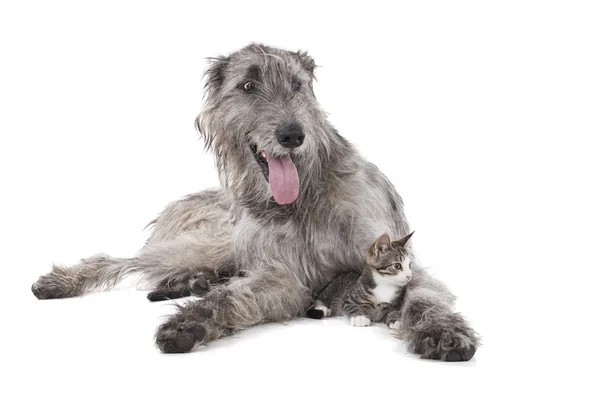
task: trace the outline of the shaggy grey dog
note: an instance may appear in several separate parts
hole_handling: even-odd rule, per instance
[[[126,276],[136,273],[141,282],[152,289],[148,299],[159,300],[197,294],[204,297],[185,304],[156,331],[156,344],[164,352],[188,352],[195,346],[252,326],[271,321],[287,321],[302,315],[311,304],[311,297],[336,275],[344,271],[361,271],[367,249],[383,231],[400,238],[410,233],[401,199],[390,182],[374,165],[362,158],[328,121],[313,92],[315,61],[304,52],[292,52],[256,44],[252,44],[228,56],[212,59],[207,71],[205,107],[197,119],[197,126],[209,150],[214,153],[222,187],[190,195],[169,205],[152,224],[153,230],[148,242],[135,258],[117,258],[102,254],[86,259],[71,267],[56,266],[33,285],[32,291],[40,299],[80,296],[90,291],[108,289]],[[460,314],[453,312],[454,296],[420,267],[417,260],[413,273],[413,280],[401,306],[400,329],[394,333],[406,341],[409,350],[426,358],[456,361],[472,359],[478,345],[477,335]]]

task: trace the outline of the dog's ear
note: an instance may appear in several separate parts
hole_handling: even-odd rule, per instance
[[[310,74],[311,78],[314,78],[314,71],[316,67],[316,65],[314,59],[305,51],[299,50],[301,51],[294,52],[290,52],[293,56],[297,58],[304,69]]]
[[[405,248],[408,242],[414,233],[414,231],[412,232],[401,239],[397,241],[393,241],[392,243],[392,247],[395,248]]]
[[[220,89],[224,81],[225,74],[225,70],[230,60],[229,57],[220,56],[212,58],[208,58],[209,64],[204,74],[206,80],[205,87],[207,93],[212,94]]]

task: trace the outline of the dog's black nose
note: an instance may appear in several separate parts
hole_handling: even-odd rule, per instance
[[[305,137],[302,128],[297,124],[290,124],[277,128],[275,131],[276,136],[279,143],[283,146],[287,148],[294,148],[298,147],[302,145]]]

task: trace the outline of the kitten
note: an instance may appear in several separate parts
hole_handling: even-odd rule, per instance
[[[351,272],[338,275],[322,289],[318,295],[315,304],[306,312],[309,318],[320,319],[326,316],[344,315],[349,318],[351,324],[355,326],[368,326],[372,322],[384,322],[391,328],[396,329],[400,327],[400,312],[406,284],[412,279],[411,260],[407,248],[407,244],[414,232],[397,241],[390,241],[388,234],[384,234],[367,250],[366,265],[362,274]]]

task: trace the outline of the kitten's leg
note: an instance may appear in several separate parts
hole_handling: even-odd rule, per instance
[[[286,321],[302,315],[311,300],[309,288],[299,284],[284,267],[267,271],[255,272],[246,277],[232,278],[228,284],[215,287],[202,299],[191,301],[180,307],[177,313],[169,317],[167,321],[159,327],[156,333],[156,344],[161,351],[168,353],[179,353],[191,351],[195,344],[208,342],[251,326],[267,322]]]
[[[375,310],[375,308],[371,301],[368,300],[362,288],[351,291],[347,297],[342,303],[342,313],[348,318],[351,325],[361,327],[370,325],[371,321],[371,316]]]
[[[397,309],[393,309],[386,314],[385,321],[386,325],[391,329],[395,330],[399,330],[401,326],[400,320],[401,318],[401,309],[399,308]]]
[[[371,322],[370,318],[364,315],[357,315],[353,316],[350,316],[349,319],[351,325],[359,327],[368,326],[369,326]]]
[[[380,321],[384,322],[390,329],[396,330],[400,328],[400,323],[401,313],[404,295],[402,295],[391,303],[384,304],[380,311]]]
[[[391,329],[395,330],[399,330],[401,326],[401,324],[399,320],[392,322],[388,324],[388,327]]]
[[[461,315],[453,311],[454,297],[445,286],[425,273],[423,270],[413,269],[413,277],[407,290],[401,312],[399,331],[395,332],[398,337],[406,340],[409,351],[419,354],[424,358],[437,359],[448,361],[468,361],[473,357],[479,344],[478,335]]]

